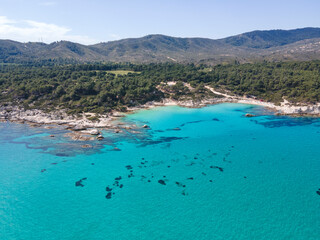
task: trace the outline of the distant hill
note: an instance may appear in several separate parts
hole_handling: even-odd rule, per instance
[[[150,35],[140,38],[131,38],[86,46],[81,44],[65,41],[55,42],[50,44],[38,43],[22,43],[9,40],[0,40],[0,62],[11,63],[21,63],[39,61],[93,62],[99,61],[118,62],[133,62],[137,63],[160,62],[177,62],[186,63],[188,62],[199,63],[199,62],[212,64],[235,61],[246,62],[265,60],[277,61],[282,60],[307,60],[320,59],[320,28],[302,28],[304,29],[286,30],[254,31],[234,36],[216,40],[204,38],[180,38],[161,35]]]
[[[129,61],[147,62],[152,61],[176,61],[180,62],[187,61],[197,61],[200,59],[207,58],[213,55],[222,54],[226,49],[226,44],[216,40],[201,38],[179,38],[162,35],[150,35],[140,38],[123,39],[123,40],[97,44],[91,47],[101,49],[103,55],[104,55],[110,60],[121,61],[125,59]]]
[[[285,45],[308,39],[320,38],[320,28],[302,28],[304,29],[286,30],[281,30],[259,31],[255,31],[221,39],[222,42],[235,46],[262,49],[267,49],[272,47],[276,47]]]

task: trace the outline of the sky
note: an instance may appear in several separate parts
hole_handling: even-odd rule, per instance
[[[127,38],[141,37],[150,34],[161,34],[178,37],[200,37],[218,39],[255,30],[290,29],[309,27],[320,27],[320,0],[194,0],[64,0],[0,0],[0,39],[9,39],[24,42],[34,41],[49,43],[62,40],[67,40],[87,45]]]

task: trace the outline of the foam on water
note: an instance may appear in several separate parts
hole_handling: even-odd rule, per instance
[[[316,193],[320,186],[320,154],[319,141],[320,135],[319,120],[314,118],[296,118],[272,116],[262,108],[237,104],[221,104],[198,109],[191,109],[176,107],[162,107],[141,111],[127,116],[124,121],[140,126],[147,124],[151,129],[144,129],[139,133],[127,131],[117,134],[105,132],[106,139],[102,141],[80,142],[64,137],[66,130],[60,129],[31,128],[26,125],[0,123],[0,239],[71,239],[237,239],[320,239],[320,196]],[[252,118],[243,117],[248,112],[262,115]],[[92,144],[94,148],[86,149],[79,147],[86,143]],[[115,146],[121,151],[114,151]],[[54,133],[55,138],[48,137]]]

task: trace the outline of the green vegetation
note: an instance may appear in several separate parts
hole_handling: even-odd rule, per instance
[[[191,99],[196,100],[208,97],[216,97],[204,87],[211,86],[217,89],[226,90],[238,95],[250,95],[267,101],[280,102],[283,97],[292,102],[306,102],[311,103],[320,102],[320,61],[313,61],[309,62],[300,62],[272,63],[268,62],[252,64],[245,64],[219,65],[212,67],[201,65],[197,66],[193,64],[184,65],[180,64],[117,64],[113,63],[103,64],[88,64],[53,66],[24,66],[14,65],[0,66],[0,103],[3,105],[11,103],[29,108],[38,108],[50,111],[56,108],[68,109],[69,113],[90,112],[100,113],[107,112],[113,109],[125,110],[127,106],[134,106],[151,101],[158,101],[166,97],[171,97],[182,100]],[[176,84],[166,84],[169,82],[176,82]]]

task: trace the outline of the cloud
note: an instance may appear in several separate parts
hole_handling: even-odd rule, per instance
[[[72,29],[63,26],[59,26],[55,24],[52,24],[30,20],[20,20],[20,21],[9,19],[5,16],[0,16],[0,39],[9,39],[24,42],[35,42],[42,41],[48,43],[56,41],[65,40],[76,42],[84,44],[94,44],[100,41],[87,36],[81,35],[75,35],[71,33]]]

